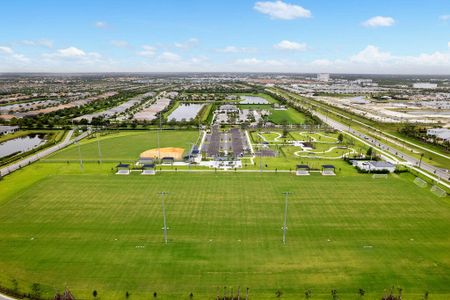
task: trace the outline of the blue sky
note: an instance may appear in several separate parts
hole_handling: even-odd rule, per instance
[[[86,72],[99,71],[246,71],[313,72],[390,73],[419,73],[450,74],[450,2],[446,0],[363,0],[278,0],[258,1],[242,0],[212,1],[200,0],[180,1],[176,0],[82,1],[16,0],[3,2],[0,22],[0,71]]]

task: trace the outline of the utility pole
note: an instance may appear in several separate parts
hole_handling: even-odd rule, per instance
[[[158,154],[158,161],[160,162],[161,159],[160,154],[160,133],[162,129],[162,114],[160,111],[159,120],[159,130],[157,132],[157,138]]]
[[[283,193],[285,196],[285,204],[284,217],[283,234],[283,244],[286,244],[286,237],[287,223],[287,219],[288,201],[288,195],[292,193],[289,192],[283,192]]]
[[[102,154],[100,145],[100,141],[97,135],[97,140],[98,148],[99,160],[101,164],[102,162]]]
[[[79,155],[80,164],[80,168],[83,172],[83,163],[81,154],[81,150],[80,147],[79,142],[77,142]]]
[[[161,195],[162,205],[163,221],[164,241],[167,245],[167,231],[166,216],[165,207],[164,196],[169,194],[166,192],[160,192],[159,194]]]
[[[259,150],[260,154],[259,152],[260,156],[260,174],[262,174],[262,150],[260,146],[260,152]]]

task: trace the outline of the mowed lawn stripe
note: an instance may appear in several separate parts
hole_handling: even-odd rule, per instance
[[[427,190],[416,187],[409,175],[393,176],[386,180],[373,180],[369,175],[301,178],[287,174],[227,173],[162,173],[151,177],[135,175],[119,176],[93,173],[94,167],[87,165],[85,174],[65,173],[44,178],[0,205],[0,281],[4,284],[13,276],[21,282],[40,282],[49,293],[68,284],[78,297],[87,298],[93,289],[98,289],[106,299],[121,299],[127,289],[138,298],[156,291],[164,299],[176,299],[193,291],[195,295],[213,297],[218,286],[250,287],[253,296],[262,299],[273,298],[276,289],[284,290],[283,298],[298,299],[308,287],[320,298],[328,296],[330,288],[337,288],[341,293],[355,294],[360,286],[375,296],[396,283],[405,289],[405,294],[420,294],[425,290],[449,295],[450,209],[447,199],[437,198]],[[163,244],[161,197],[158,192],[168,192],[166,199],[169,244]],[[287,245],[282,245],[284,191],[293,192],[289,197]]]

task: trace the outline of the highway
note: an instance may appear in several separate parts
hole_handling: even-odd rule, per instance
[[[0,175],[3,176],[7,175],[42,158],[51,154],[69,145],[82,139],[87,136],[90,132],[85,132],[72,140],[71,140],[74,130],[68,131],[68,133],[63,142],[51,147],[45,149],[34,154],[24,158],[10,165],[0,169]]]
[[[338,122],[320,113],[313,111],[313,114],[320,118],[323,122],[336,129],[345,132],[347,132],[365,141],[373,146],[377,147],[390,154],[397,159],[404,160],[408,165],[416,167],[428,172],[428,173],[433,174],[438,178],[447,182],[450,182],[450,175],[446,169],[438,168],[429,164],[422,162],[415,158],[397,149],[395,149],[385,144],[381,141],[373,138],[369,136],[355,130],[348,126]]]

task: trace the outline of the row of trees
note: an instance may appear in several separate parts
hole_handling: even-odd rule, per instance
[[[439,140],[436,136],[432,135],[427,135],[427,127],[414,125],[415,124],[406,124],[402,127],[400,127],[398,131],[403,134],[410,137],[417,139],[428,144],[434,145],[443,148],[445,151],[450,152],[450,142],[448,139],[447,141]]]
[[[19,291],[19,285],[17,279],[11,279],[11,288],[8,289],[0,287],[0,291],[15,297],[37,300],[43,299],[42,286],[38,283],[33,283],[29,288],[31,292],[27,293],[23,293]],[[244,289],[238,288],[236,289],[224,287],[225,288],[217,288],[216,295],[216,300],[222,300],[249,299],[249,288]],[[403,300],[403,288],[393,286],[390,288],[385,290],[381,300]],[[66,288],[62,294],[58,293],[54,296],[53,300],[74,300],[75,298],[70,291]],[[331,299],[336,300],[340,299],[337,289],[332,289],[330,292]],[[313,298],[313,293],[311,289],[307,289],[304,293],[304,298],[309,299]],[[365,297],[366,291],[362,288],[357,289],[357,294],[361,298]],[[284,292],[278,288],[275,292],[275,298],[282,298]],[[96,299],[100,298],[100,294],[95,288],[92,292],[92,297]],[[422,300],[428,300],[430,294],[428,290],[423,293]],[[128,290],[124,294],[125,299],[129,299],[132,295]],[[148,296],[158,299],[158,293],[155,291]],[[193,292],[190,292],[187,296],[191,299],[195,298]]]

